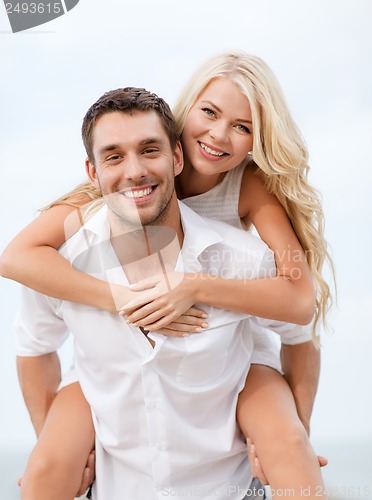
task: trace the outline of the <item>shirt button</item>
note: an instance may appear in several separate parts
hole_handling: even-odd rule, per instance
[[[157,400],[150,400],[147,406],[148,406],[149,409],[153,409],[157,407],[158,403]]]

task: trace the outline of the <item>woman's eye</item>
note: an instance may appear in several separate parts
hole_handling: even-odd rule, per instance
[[[237,124],[239,125],[236,125],[236,128],[241,131],[245,133],[251,134],[251,132],[249,128],[241,124]]]
[[[213,117],[215,116],[215,112],[209,108],[202,108],[202,111],[209,116]]]

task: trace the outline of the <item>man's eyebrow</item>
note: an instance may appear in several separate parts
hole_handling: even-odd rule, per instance
[[[162,138],[158,137],[151,137],[149,138],[144,139],[138,143],[141,145],[158,144],[163,142]]]
[[[138,143],[140,146],[144,146],[152,144],[161,144],[165,141],[160,137],[150,137],[144,139]],[[122,147],[118,144],[113,143],[102,147],[97,153],[101,156],[106,153],[112,151],[116,150],[120,150]]]
[[[108,145],[103,147],[98,151],[99,155],[101,155],[107,152],[115,150],[120,149],[120,146],[116,144],[110,144]]]
[[[221,109],[214,103],[213,102],[208,100],[200,101],[203,103],[207,103],[213,107],[219,112],[222,113]],[[236,121],[252,124],[252,121],[250,120],[243,119],[239,118],[237,118]]]

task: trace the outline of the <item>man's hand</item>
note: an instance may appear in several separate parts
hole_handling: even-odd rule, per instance
[[[253,477],[259,479],[262,485],[269,485],[268,481],[264,473],[258,458],[256,454],[256,450],[255,446],[248,437],[246,441],[247,443],[247,449],[249,464]]]
[[[81,484],[79,489],[76,495],[77,498],[85,494],[90,486],[91,486],[95,479],[95,450],[92,450],[88,458],[87,462],[86,467],[84,471]],[[21,487],[22,480],[22,476],[20,476],[17,481],[18,486]]]
[[[76,496],[79,497],[85,494],[87,490],[92,484],[95,479],[95,450],[92,450],[92,451],[89,456],[87,462],[86,467],[83,474],[82,480],[79,491],[77,492]]]
[[[85,494],[87,490],[93,483],[96,477],[96,454],[95,450],[92,450],[89,455],[87,462],[87,465],[84,470],[83,477],[81,483],[80,488],[76,495],[78,497]]]

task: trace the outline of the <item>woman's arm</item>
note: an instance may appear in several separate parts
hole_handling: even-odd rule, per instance
[[[239,214],[246,224],[253,223],[261,238],[274,253],[277,270],[277,277],[273,279],[264,279],[251,282],[260,297],[256,296],[258,301],[262,299],[275,302],[270,306],[281,310],[286,317],[281,318],[277,317],[272,319],[279,319],[299,324],[309,324],[315,312],[315,294],[310,271],[304,252],[283,207],[278,200],[275,195],[269,193],[265,185],[263,174],[258,168],[253,169],[248,167],[244,173],[239,202]],[[260,316],[271,317],[266,315],[256,314]]]
[[[150,330],[156,330],[173,320],[194,304],[200,302],[213,306],[266,318],[303,325],[309,324],[315,312],[315,296],[310,272],[304,252],[296,236],[284,209],[276,197],[267,191],[261,174],[255,170],[247,168],[244,175],[240,194],[239,211],[240,216],[247,225],[253,223],[263,240],[274,252],[277,269],[277,277],[252,280],[227,279],[213,276],[213,279],[208,279],[208,275],[185,275],[181,283],[168,293],[155,298],[157,285],[150,279],[143,283],[143,288],[154,287],[153,292],[143,292],[143,307],[139,307],[139,298],[129,303],[124,310],[129,322],[138,326],[144,326]],[[141,284],[135,290],[140,290]]]
[[[225,280],[221,278],[215,281],[207,280],[199,289],[198,300],[211,305],[258,316],[303,325],[308,324],[314,316],[315,310],[315,295],[310,271],[305,255],[284,209],[276,197],[268,192],[263,179],[262,173],[256,169],[248,167],[244,173],[239,200],[239,213],[241,218],[248,227],[252,222],[261,238],[274,253],[277,270],[277,277],[252,280]]]
[[[75,269],[57,250],[66,240],[79,230],[82,224],[82,213],[86,208],[87,204],[77,208],[71,205],[61,204],[53,207],[45,211],[15,237],[5,250],[0,260],[0,274],[5,277],[16,281],[43,294],[63,300],[84,304],[113,312],[116,312],[129,301],[135,299],[139,293],[124,286],[114,285],[91,276]],[[170,321],[163,325],[162,333],[168,336],[183,336],[190,333],[198,333],[206,327],[204,311],[188,307],[176,318],[181,317],[175,322]]]
[[[70,263],[59,254],[57,250],[66,240],[65,229],[65,221],[69,216],[68,238],[81,227],[81,216],[80,209],[69,205],[64,204],[55,206],[45,211],[15,237],[5,250],[0,261],[0,274],[4,277],[17,281],[41,293],[64,300],[80,303],[112,311],[116,310],[110,285],[106,282],[92,277],[73,268]]]

